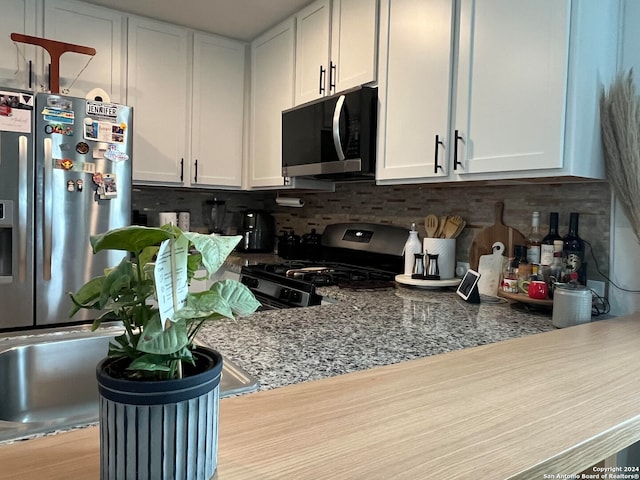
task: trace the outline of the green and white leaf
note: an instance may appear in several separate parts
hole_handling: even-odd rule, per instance
[[[146,325],[143,333],[138,340],[137,349],[142,352],[161,355],[169,355],[177,352],[188,345],[189,341],[186,323],[183,321],[171,322],[166,330],[163,330],[159,315],[157,313]]]
[[[238,235],[234,236],[206,235],[193,232],[182,232],[202,255],[202,263],[210,275],[216,272],[223,264],[228,255],[231,253],[242,237]]]

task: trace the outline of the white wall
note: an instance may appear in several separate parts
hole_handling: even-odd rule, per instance
[[[610,277],[615,284],[625,289],[640,291],[640,278],[637,267],[640,263],[640,245],[630,226],[629,222],[618,202],[614,200],[612,207],[610,262]],[[640,28],[640,2],[636,0],[623,0],[623,36],[621,40],[620,56],[618,60],[620,70],[625,71],[633,67],[634,80],[636,87],[640,92]],[[609,289],[609,300],[611,304],[611,313],[615,315],[622,315],[640,311],[640,293],[623,292],[610,284]]]

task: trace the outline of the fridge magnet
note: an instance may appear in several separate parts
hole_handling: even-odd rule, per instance
[[[78,142],[76,145],[76,151],[80,154],[84,154],[88,153],[90,147],[89,146],[86,142]]]
[[[59,159],[53,158],[53,168],[68,171],[80,172],[90,174],[94,174],[95,170],[95,164],[86,162],[73,162],[70,158]]]
[[[92,177],[92,180],[95,185],[99,187],[103,182],[103,176],[101,172],[95,172]]]
[[[63,159],[57,159],[55,160],[56,164],[55,167],[58,168],[68,171],[72,170],[74,165],[72,160],[71,160],[67,158]]]
[[[98,185],[96,192],[100,199],[105,200],[113,199],[117,197],[117,190],[115,174],[101,174],[100,177],[101,181]],[[96,178],[94,174],[94,183]]]
[[[22,133],[31,133],[31,119],[33,107],[33,97],[32,95],[15,92],[0,91],[0,131],[6,131]]]
[[[48,121],[64,124],[73,124],[75,117],[74,112],[72,109],[72,101],[71,99],[56,95],[51,95],[47,97],[47,104],[41,112],[45,120]]]
[[[104,158],[109,160],[115,162],[125,161],[129,159],[129,156],[124,152],[118,151],[118,147],[116,145],[110,144],[107,150],[104,154]]]
[[[77,179],[76,182],[76,187],[78,192],[82,192],[83,190],[83,185],[84,183],[82,179]]]
[[[86,118],[84,121],[84,138],[88,140],[93,140],[93,141],[97,140],[98,136],[98,126],[96,121],[95,123],[92,119]]]
[[[119,106],[115,104],[106,103],[100,102],[92,102],[90,101],[86,103],[86,114],[89,116],[105,118],[113,119],[117,118],[118,114]]]
[[[73,135],[73,129],[68,126],[60,124],[49,124],[45,126],[45,134],[60,134],[64,135],[69,136]]]
[[[107,121],[101,121],[87,117],[84,121],[84,138],[87,140],[114,143],[125,143],[126,125],[125,123],[115,123]]]
[[[62,111],[70,111],[73,115],[72,108],[72,100],[66,97],[58,95],[49,95],[47,98],[47,107],[50,107],[52,109]]]
[[[76,191],[75,190],[75,183],[73,180],[69,180],[67,183],[67,191],[72,192]]]

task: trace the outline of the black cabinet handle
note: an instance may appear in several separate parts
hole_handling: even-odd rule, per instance
[[[458,161],[458,141],[463,139],[459,134],[459,130],[455,130],[454,135],[454,171],[455,169],[456,171],[459,164],[461,168],[463,166],[462,162]]]
[[[49,64],[48,69],[48,91],[51,91],[51,64]]]
[[[195,163],[195,170],[194,179],[194,183],[197,183],[198,181],[198,161],[196,158]]]
[[[32,87],[32,62],[30,59],[28,62],[29,67],[28,76],[28,88],[31,89]]]
[[[443,170],[443,166],[438,164],[438,158],[439,148],[440,146],[444,147],[444,143],[439,139],[439,135],[437,133],[435,136],[435,144],[434,165],[434,173],[436,173],[437,175],[439,168],[442,172]]]
[[[329,91],[335,93],[336,87],[336,64],[334,64],[331,60],[330,62],[329,83]]]
[[[184,158],[181,158],[180,166],[181,165],[180,181],[183,182],[184,178]]]
[[[325,81],[326,69],[321,65],[320,64],[319,84],[319,94],[323,94],[325,90]]]

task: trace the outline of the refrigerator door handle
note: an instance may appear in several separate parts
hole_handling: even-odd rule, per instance
[[[22,134],[18,139],[19,145],[18,174],[18,233],[19,240],[18,253],[19,264],[18,265],[19,277],[20,283],[24,282],[26,278],[27,262],[27,209],[29,204],[27,191],[28,189],[27,180],[28,158],[28,138]]]
[[[52,153],[52,140],[49,138],[44,138],[44,167],[43,212],[43,278],[48,281],[51,280],[52,241],[52,186],[51,188],[53,162]]]

